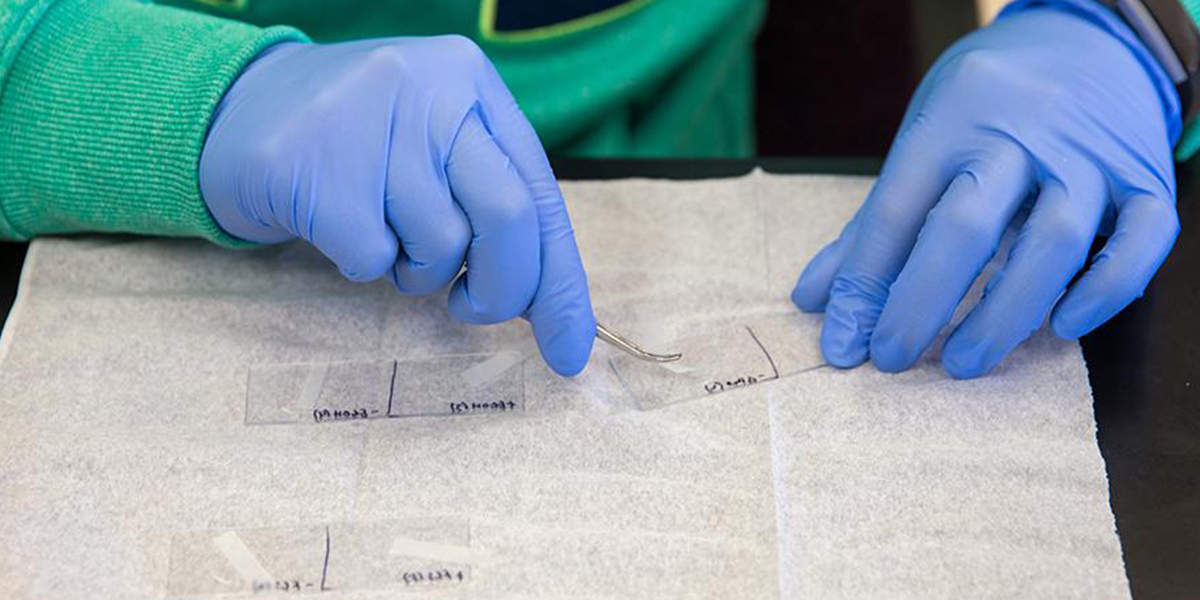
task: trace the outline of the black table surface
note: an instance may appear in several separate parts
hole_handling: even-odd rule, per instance
[[[1178,201],[1182,232],[1176,247],[1141,299],[1081,341],[1094,397],[1100,449],[1108,467],[1111,497],[1134,598],[1141,600],[1200,599],[1200,311],[1200,160],[1178,167]],[[778,173],[876,174],[881,163],[876,159],[825,159],[783,158],[748,160],[557,160],[554,166],[561,179],[603,179],[635,176],[680,179],[699,179],[743,174],[756,166]],[[0,243],[0,320],[7,315],[15,293],[26,248],[25,244]]]

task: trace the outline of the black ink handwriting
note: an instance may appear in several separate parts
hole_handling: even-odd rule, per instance
[[[406,585],[429,585],[434,584],[460,582],[464,580],[465,576],[462,570],[437,569],[429,571],[407,571],[401,574],[401,581]]]
[[[711,381],[704,384],[704,388],[709,394],[713,394],[732,389],[753,385],[769,378],[764,375],[760,374],[758,375],[740,376],[735,379],[723,381]]]
[[[310,582],[303,582],[294,580],[257,580],[252,582],[252,593],[291,592],[297,592],[314,589],[315,585]]]
[[[480,412],[506,412],[515,410],[517,406],[514,401],[494,401],[490,402],[450,402],[449,406],[451,414],[460,414]]]
[[[378,409],[356,408],[350,409],[339,409],[319,408],[312,411],[313,418],[316,423],[320,423],[331,420],[338,421],[368,419],[380,412]]]

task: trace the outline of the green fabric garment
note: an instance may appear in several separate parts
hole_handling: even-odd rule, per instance
[[[224,92],[240,71],[261,49],[285,39],[305,39],[298,31],[286,28],[263,29],[186,11],[121,0],[6,1],[0,20],[5,46],[0,58],[0,201],[0,239],[23,240],[35,235],[84,231],[118,231],[174,236],[201,236],[230,246],[238,243],[218,228],[201,199],[196,170],[211,115]]]
[[[196,171],[212,111],[242,68],[263,48],[283,40],[304,40],[304,31],[321,42],[370,37],[459,33],[475,39],[489,54],[551,153],[594,156],[747,156],[752,154],[752,44],[765,10],[765,0],[634,0],[612,10],[560,26],[513,33],[490,27],[497,0],[174,0],[172,8],[130,0],[0,0],[0,239],[23,240],[39,234],[103,231],[203,237],[225,245],[239,245],[216,226],[200,196]]]
[[[490,57],[549,151],[557,155],[632,156],[743,157],[753,155],[753,42],[766,8],[764,0],[632,0],[616,16],[529,35],[492,35],[485,8],[498,0],[273,0],[159,0],[163,2],[261,25],[292,24],[319,42],[408,35],[460,34],[474,39]]]
[[[1200,148],[1200,119],[1194,119],[1192,123],[1186,128],[1175,148],[1175,155],[1177,160],[1184,161],[1192,157]],[[1180,0],[1189,15],[1195,23],[1200,24],[1200,0]]]

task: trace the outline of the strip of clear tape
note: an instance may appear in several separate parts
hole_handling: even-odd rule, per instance
[[[297,424],[306,423],[318,424],[388,418],[458,416],[519,413],[524,411],[524,354],[519,350],[506,350],[499,353],[450,356],[400,360],[374,360],[305,364],[265,365],[250,367],[247,385],[244,423],[249,425]]]
[[[488,561],[490,557],[472,548],[469,521],[463,517],[439,516],[377,521],[180,532],[171,537],[166,596],[171,597],[210,596],[233,594],[294,593],[365,590],[426,591],[464,585],[469,580],[472,566]]]
[[[734,324],[726,323],[697,328],[701,333],[671,342],[672,351],[683,352],[683,358],[675,363],[657,364],[622,355],[610,358],[610,365],[639,410],[651,410],[674,404],[702,399],[724,392],[769,382],[793,374],[825,365],[817,346],[812,319],[804,315],[781,314],[751,318]]]
[[[307,364],[263,365],[250,368],[244,417],[247,425],[325,423],[388,418],[465,416],[489,414],[520,414],[525,412],[526,364],[537,352],[531,343],[491,353],[395,360],[371,360]],[[818,318],[792,313],[755,316],[694,327],[691,335],[664,345],[684,354],[680,362],[655,364],[624,354],[613,355],[608,362],[638,410],[649,410],[763,383],[824,365],[817,343]]]

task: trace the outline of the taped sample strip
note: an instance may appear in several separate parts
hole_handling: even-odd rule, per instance
[[[395,538],[388,555],[423,559],[467,565],[474,565],[483,562],[483,556],[466,546],[424,541],[407,538]]]
[[[379,587],[379,582],[416,591],[459,586],[469,579],[475,554],[472,547],[468,520],[460,517],[421,517],[370,523],[331,524],[332,545],[327,586],[332,589],[366,589]]]
[[[439,416],[458,416],[524,412],[524,364],[514,356],[515,352],[509,352],[507,356],[493,355],[450,356],[398,362],[393,386],[390,417]],[[473,373],[473,377],[465,377],[464,373]]]
[[[306,592],[372,590],[395,588],[427,589],[461,585],[469,579],[471,566],[480,563],[485,557],[472,548],[468,521],[458,517],[417,517],[398,520],[305,526],[291,526],[216,532],[207,531],[180,533],[172,537],[167,593],[171,597],[276,592]]]
[[[491,383],[531,357],[537,354],[539,348],[531,337],[510,348],[497,353],[486,359],[464,370],[461,375],[471,388],[481,388]]]
[[[672,342],[667,346],[685,355],[679,362],[666,365],[646,362],[627,356],[618,356],[610,359],[610,365],[639,408],[645,410],[697,399],[773,380],[824,364],[819,352],[811,321],[802,315],[778,315],[746,320],[744,324],[712,328],[708,333]]]
[[[246,400],[245,421],[246,425],[313,423],[322,423],[387,417],[388,397],[395,361],[387,360],[326,363],[306,365],[271,365],[251,368],[249,375]]]
[[[215,595],[277,591],[319,591],[321,587],[321,571],[324,558],[324,526],[183,532],[172,537],[168,571],[167,596]]]
[[[640,409],[645,410],[679,402],[695,399],[777,378],[778,372],[773,360],[756,341],[752,330],[743,326],[677,341],[670,346],[684,355],[677,365],[686,369],[667,370],[658,364],[641,361],[633,357],[617,356],[609,362],[625,388],[631,393]]]
[[[228,563],[238,574],[245,583],[252,585],[256,582],[270,581],[274,579],[245,544],[235,531],[228,531],[212,539],[213,546],[226,558]]]
[[[493,381],[523,361],[524,357],[521,353],[513,351],[502,351],[462,372],[461,376],[468,386],[475,388],[482,387]]]
[[[306,406],[315,406],[318,404],[320,393],[329,370],[329,363],[323,363],[310,366],[300,393],[299,404]]]
[[[382,360],[296,365],[272,365],[252,367],[247,385],[245,420],[246,425],[314,423],[320,424],[369,419],[514,413],[524,411],[524,360],[529,356],[524,349],[519,348],[493,354],[452,356],[405,360]]]

